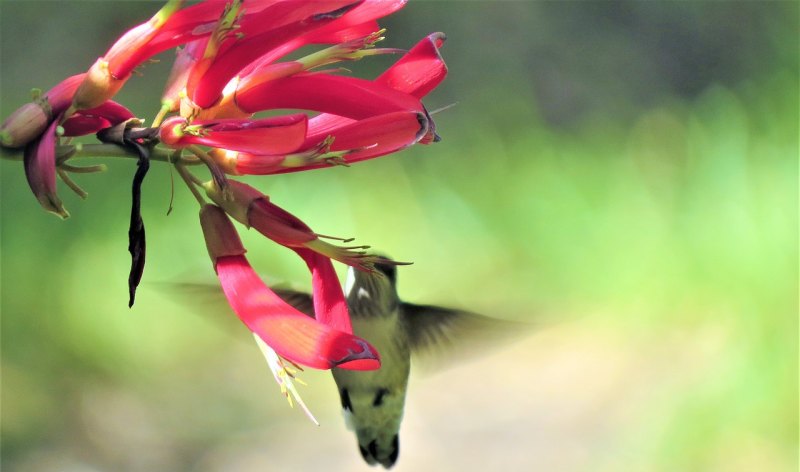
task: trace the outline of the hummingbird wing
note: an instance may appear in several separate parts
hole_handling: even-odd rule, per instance
[[[185,305],[201,308],[205,311],[215,311],[222,310],[230,312],[230,308],[219,284],[211,283],[167,283],[161,285],[173,296],[177,295]],[[286,302],[310,317],[314,318],[314,310],[312,298],[308,293],[287,288],[279,287],[272,287],[273,291]]]
[[[531,325],[527,323],[493,318],[466,311],[430,305],[420,305],[402,302],[404,326],[408,336],[409,347],[417,360],[422,360],[424,364],[433,364],[437,367],[450,361],[462,360],[486,352],[489,348],[500,345],[503,340],[531,331]]]
[[[311,295],[307,293],[286,288],[279,288],[273,287],[272,290],[284,301],[303,313],[313,318],[315,317],[313,302]]]

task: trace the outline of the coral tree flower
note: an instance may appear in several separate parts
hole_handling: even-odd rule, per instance
[[[69,215],[57,194],[55,177],[57,172],[56,149],[58,142],[58,123],[62,120],[64,109],[69,105],[64,101],[54,100],[55,107],[51,110],[61,111],[58,115],[49,118],[49,124],[45,131],[26,145],[23,156],[25,172],[30,188],[44,209],[66,219]],[[63,122],[63,136],[80,136],[97,132],[101,129],[116,125],[134,117],[132,113],[125,107],[113,101],[109,101],[94,109],[82,110]]]
[[[86,75],[79,74],[67,78],[42,95],[35,96],[33,101],[22,106],[9,116],[0,127],[0,144],[6,147],[16,148],[24,146],[40,136],[55,118],[65,112],[71,103],[74,94]]]
[[[249,264],[244,255],[245,251],[232,224],[223,210],[215,205],[205,205],[200,212],[200,219],[209,253],[226,297],[233,310],[245,325],[279,355],[295,363],[319,369],[328,369],[334,367],[356,370],[373,370],[381,366],[377,352],[368,342],[347,332],[335,328],[319,320],[312,319],[285,302],[264,284]]]
[[[305,141],[308,119],[305,114],[295,114],[276,117],[252,120],[221,119],[217,120],[195,120],[189,125],[185,119],[178,117],[170,118],[160,127],[160,136],[162,143],[175,148],[197,145],[202,145],[248,152],[263,152],[284,153],[296,151]]]
[[[73,98],[73,109],[94,108],[114,96],[130,77],[133,70],[152,56],[166,50],[198,39],[208,35],[226,6],[226,2],[218,0],[211,0],[178,10],[184,1],[171,0],[148,21],[131,29],[118,39],[107,52],[92,65]]]
[[[247,227],[251,227],[270,239],[295,251],[305,262],[312,274],[313,300],[317,320],[346,332],[351,332],[351,324],[345,298],[331,260],[331,258],[364,271],[374,270],[374,263],[395,263],[380,257],[367,255],[362,250],[367,246],[340,247],[322,240],[320,236],[298,218],[271,202],[268,197],[249,185],[228,179],[229,194],[227,199],[213,181],[206,184],[205,188],[209,197],[235,219]]]
[[[296,72],[302,62],[279,63],[261,67],[260,71],[238,81],[234,97],[237,112],[249,114],[269,109],[298,108],[322,112],[309,120],[306,140],[300,148],[289,154],[280,154],[264,149],[248,152],[222,146],[210,153],[225,171],[234,175],[283,173],[325,167],[337,164],[349,164],[395,152],[419,142],[425,144],[436,140],[435,128],[420,99],[436,87],[446,76],[447,68],[438,51],[444,41],[444,34],[434,33],[421,41],[399,59],[395,64],[373,81],[318,73]],[[374,34],[348,43],[364,44],[374,38]],[[323,60],[331,55],[335,57],[348,48],[340,48],[338,52],[331,52],[321,56]],[[292,72],[284,76],[289,68]]]
[[[223,28],[209,40],[204,56],[193,68],[187,82],[187,95],[198,108],[207,108],[216,103],[227,83],[243,69],[254,61],[287,41],[330,23],[341,17],[361,2],[350,0],[285,0],[281,2],[274,2],[259,12],[247,14],[238,21],[235,35],[227,33],[232,27],[223,22]],[[238,7],[234,3],[233,10]]]

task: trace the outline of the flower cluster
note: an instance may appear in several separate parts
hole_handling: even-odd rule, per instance
[[[447,69],[438,51],[445,39],[441,33],[431,34],[407,51],[375,47],[385,34],[375,21],[402,8],[407,0],[208,0],[186,7],[179,0],[171,0],[150,20],[126,32],[86,72],[68,78],[13,113],[0,127],[0,145],[7,150],[20,148],[30,189],[44,208],[64,218],[69,216],[57,194],[56,175],[77,192],[83,193],[67,174],[100,170],[100,166],[76,167],[67,161],[116,149],[139,159],[131,221],[131,303],[144,266],[144,228],[138,209],[139,187],[151,160],[163,160],[173,165],[201,205],[200,220],[211,260],[231,308],[260,341],[280,383],[294,391],[283,360],[314,368],[376,369],[380,366],[379,355],[369,343],[353,335],[347,307],[332,259],[370,272],[376,263],[390,263],[366,252],[367,246],[338,246],[274,203],[257,189],[228,178],[232,175],[275,174],[349,164],[395,152],[417,143],[426,144],[439,140],[432,119],[420,100],[444,79]],[[297,253],[311,272],[315,318],[306,316],[272,292],[250,266],[230,217]],[[150,127],[112,99],[140,66],[158,53],[175,48],[178,53],[161,99],[161,106]],[[397,54],[400,58],[379,76],[370,81],[346,75],[346,69],[329,66],[378,54]],[[70,144],[69,137],[96,134],[102,144],[78,146]],[[311,112],[256,118],[254,114],[280,108]],[[203,183],[189,168],[200,165],[209,169],[212,180]],[[315,52],[296,57],[309,46],[316,46]]]

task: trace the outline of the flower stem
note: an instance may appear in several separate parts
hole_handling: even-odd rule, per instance
[[[155,128],[160,126],[163,121],[163,120],[169,111],[169,109],[166,105],[162,105],[162,106],[159,110],[159,111],[155,117],[151,126]]]
[[[69,176],[65,170],[61,169],[57,169],[58,176],[60,177],[62,181],[82,199],[87,199],[88,193],[75,183]]]
[[[61,163],[74,158],[126,158],[137,159],[140,157],[135,152],[114,144],[79,144],[60,145],[56,147],[57,162]],[[173,150],[166,148],[157,147],[153,149],[150,159],[152,161],[170,162],[176,160],[171,157]],[[23,149],[7,148],[0,146],[0,159],[21,161],[23,158]],[[200,160],[193,157],[181,157],[178,162],[184,165],[198,165],[203,163]]]

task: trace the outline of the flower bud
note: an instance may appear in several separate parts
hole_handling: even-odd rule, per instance
[[[32,102],[25,104],[9,116],[0,127],[0,145],[13,148],[19,148],[26,145],[42,134],[54,118],[62,113],[69,107],[76,90],[84,78],[85,74],[78,74],[62,81],[40,97],[35,98]]]
[[[246,249],[243,246],[236,230],[228,217],[222,209],[217,205],[204,205],[200,212],[200,220],[208,251],[213,263],[216,265],[218,258],[226,256],[240,256],[246,253]]]

